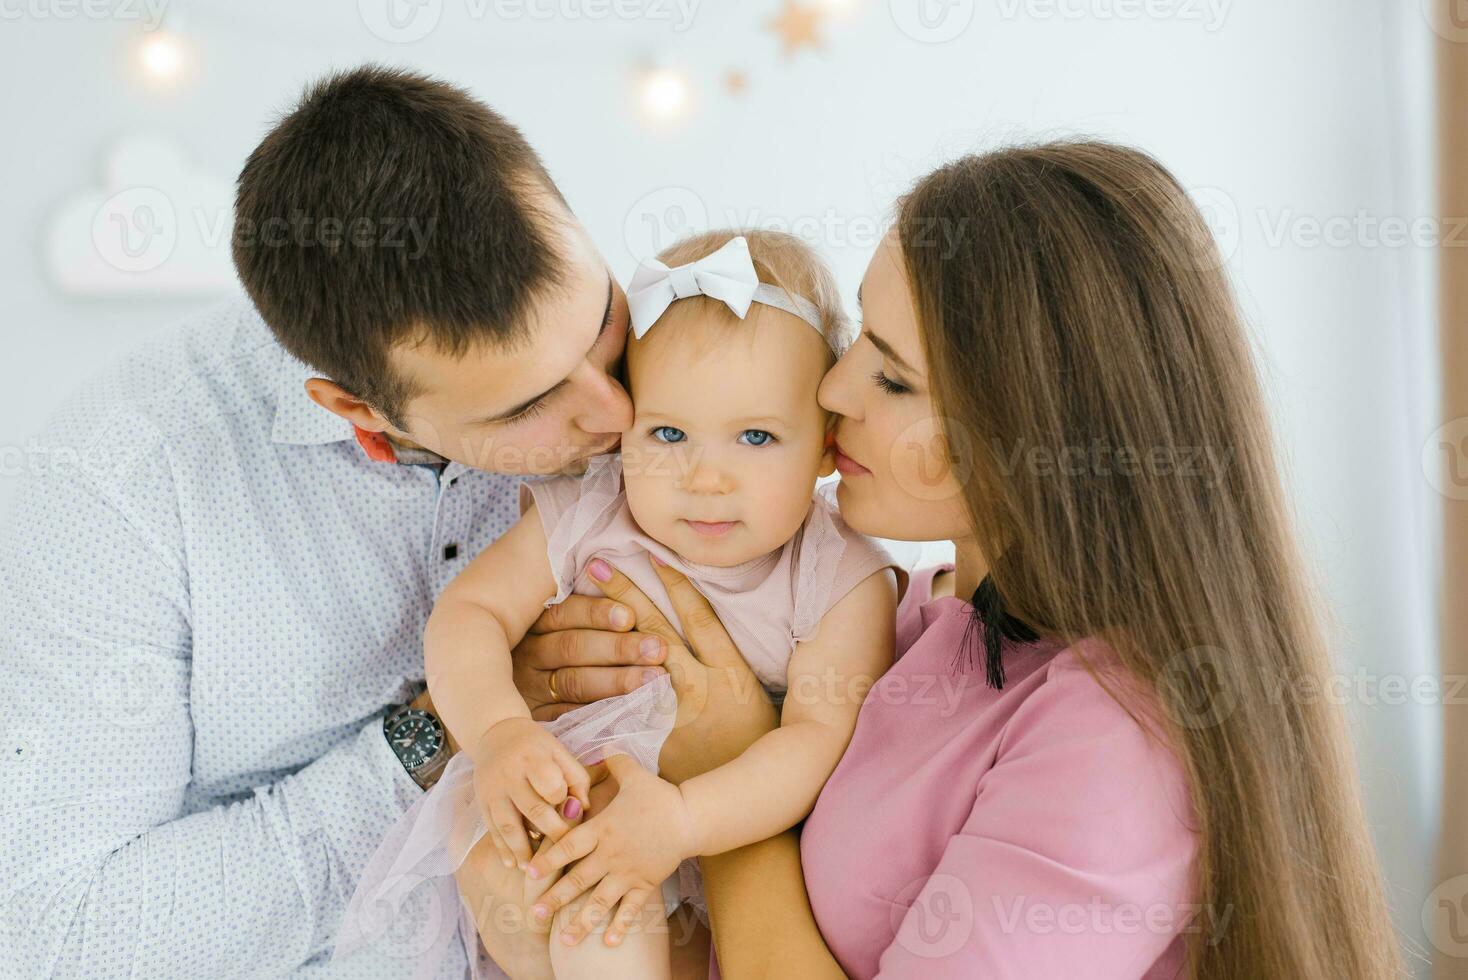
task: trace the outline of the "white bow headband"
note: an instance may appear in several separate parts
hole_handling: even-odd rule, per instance
[[[744,236],[736,236],[716,251],[696,261],[671,268],[657,259],[644,260],[639,265],[627,289],[633,335],[640,340],[675,300],[700,295],[724,302],[740,319],[744,319],[752,302],[759,302],[795,315],[823,335],[819,310],[807,300],[759,280]]]

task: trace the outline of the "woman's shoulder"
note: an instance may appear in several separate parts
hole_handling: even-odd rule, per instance
[[[1008,719],[999,749],[1000,761],[1026,759],[1053,767],[1094,800],[1127,793],[1149,797],[1177,820],[1167,825],[1195,831],[1188,776],[1178,739],[1183,731],[1154,690],[1125,667],[1113,649],[1100,639],[1088,638],[1065,645],[1052,642],[1053,653],[1037,672],[1029,694]]]

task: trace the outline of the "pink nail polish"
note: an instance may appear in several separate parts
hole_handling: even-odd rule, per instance
[[[574,820],[580,816],[582,812],[582,806],[579,800],[574,797],[569,797],[563,804],[562,810],[564,818]]]
[[[607,563],[600,559],[596,559],[591,562],[588,569],[593,579],[600,582],[609,582],[612,576],[611,569]]]

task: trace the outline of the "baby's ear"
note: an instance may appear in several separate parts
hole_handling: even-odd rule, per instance
[[[824,450],[819,473],[820,477],[827,477],[836,472],[835,461],[835,427],[836,415],[831,415],[828,421],[825,437]]]

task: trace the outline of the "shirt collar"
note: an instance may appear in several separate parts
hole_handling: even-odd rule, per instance
[[[445,458],[426,450],[397,449],[380,433],[367,433],[314,402],[305,391],[304,382],[321,374],[283,349],[276,389],[276,409],[272,432],[272,442],[302,445],[322,445],[355,438],[370,459],[381,462],[442,464],[448,462]]]
[[[272,442],[302,445],[319,445],[341,441],[352,438],[353,426],[345,420],[312,401],[304,387],[304,381],[321,374],[283,350],[276,387],[276,404],[272,435]]]

